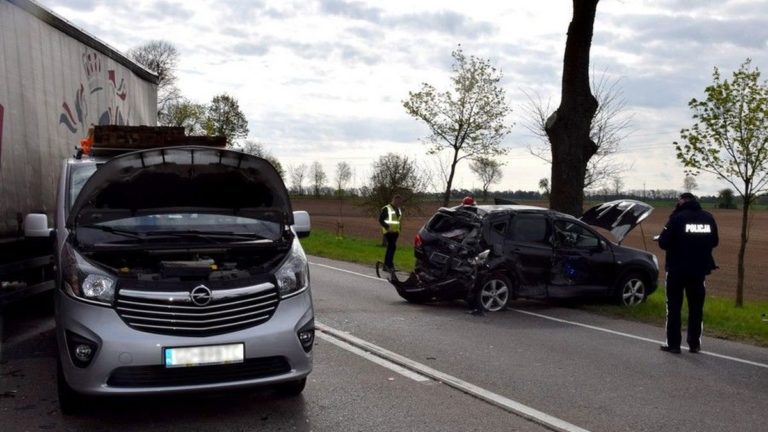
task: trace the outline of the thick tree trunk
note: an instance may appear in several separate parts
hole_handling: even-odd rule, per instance
[[[550,207],[575,216],[581,215],[583,208],[583,189],[587,163],[597,150],[597,145],[589,138],[591,121],[597,109],[598,104],[590,89],[589,80],[589,61],[594,22],[598,0],[573,0],[573,17],[568,30],[564,59],[561,100],[560,105],[547,121],[546,131],[551,144],[552,156]]]

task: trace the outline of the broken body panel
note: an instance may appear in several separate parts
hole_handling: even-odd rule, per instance
[[[387,276],[400,295],[410,301],[463,299],[475,304],[478,286],[492,274],[510,281],[512,286],[511,297],[544,298],[598,297],[615,295],[616,283],[627,274],[636,274],[645,284],[643,292],[636,295],[643,298],[655,289],[659,270],[652,254],[624,247],[608,241],[581,221],[570,216],[544,208],[514,205],[464,206],[440,209],[417,234],[415,251],[416,263],[414,272],[402,281],[393,273]],[[613,232],[619,241],[653,210],[646,204],[628,199],[594,207],[585,214],[599,226]]]

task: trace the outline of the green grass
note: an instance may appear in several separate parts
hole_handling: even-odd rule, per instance
[[[768,322],[762,320],[762,314],[768,314],[768,302],[745,301],[744,308],[735,308],[733,299],[728,299],[709,296],[705,300],[704,323],[704,334],[708,336],[741,341],[761,346],[768,346]],[[337,238],[333,232],[313,228],[311,236],[300,240],[307,254],[373,266],[378,261],[383,261],[385,250],[380,241],[353,237]],[[661,286],[646,302],[634,308],[628,308],[607,304],[587,304],[578,306],[592,312],[662,326],[665,322],[665,290]],[[402,271],[412,271],[414,264],[413,246],[409,239],[400,238],[395,256],[395,266]],[[683,306],[683,324],[687,322],[687,307]]]
[[[704,335],[718,338],[742,341],[761,346],[768,346],[768,322],[762,320],[764,314],[768,315],[768,301],[745,301],[744,308],[736,308],[734,300],[723,298],[707,296],[704,309]],[[648,297],[646,302],[634,308],[627,308],[614,305],[592,304],[583,306],[584,309],[602,314],[663,326],[665,322],[666,309],[665,300],[666,296],[664,287],[660,287],[655,293]],[[687,306],[683,305],[682,321],[684,327],[687,321]]]
[[[385,248],[380,241],[369,239],[351,237],[337,238],[335,234],[326,230],[313,229],[309,237],[301,239],[301,243],[307,254],[373,266],[379,261],[384,261]],[[400,237],[394,259],[395,267],[400,270],[408,272],[413,270],[415,259],[411,240]]]

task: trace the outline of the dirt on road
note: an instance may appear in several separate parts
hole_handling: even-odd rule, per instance
[[[376,214],[351,201],[343,201],[341,207],[338,200],[324,199],[293,199],[294,210],[306,210],[311,214],[313,227],[335,232],[341,220],[344,235],[379,240],[381,236],[376,218]],[[707,280],[708,293],[715,296],[735,299],[737,275],[737,264],[740,242],[741,210],[710,209],[718,223],[721,243],[714,253],[716,262],[720,268],[712,273]],[[746,271],[744,297],[750,300],[768,300],[768,210],[752,212],[750,233],[745,264]],[[640,249],[646,249],[658,256],[662,270],[664,265],[664,253],[653,240],[654,236],[660,233],[672,209],[670,206],[656,209],[646,221],[627,236],[624,245]],[[439,203],[422,203],[418,207],[404,206],[404,221],[400,242],[410,243],[420,228],[439,207]],[[526,205],[547,206],[546,202],[525,202]],[[664,278],[663,271],[659,278]]]

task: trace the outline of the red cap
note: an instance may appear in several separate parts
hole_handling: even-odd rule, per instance
[[[473,197],[469,196],[466,196],[462,201],[462,205],[475,205],[475,201]]]

